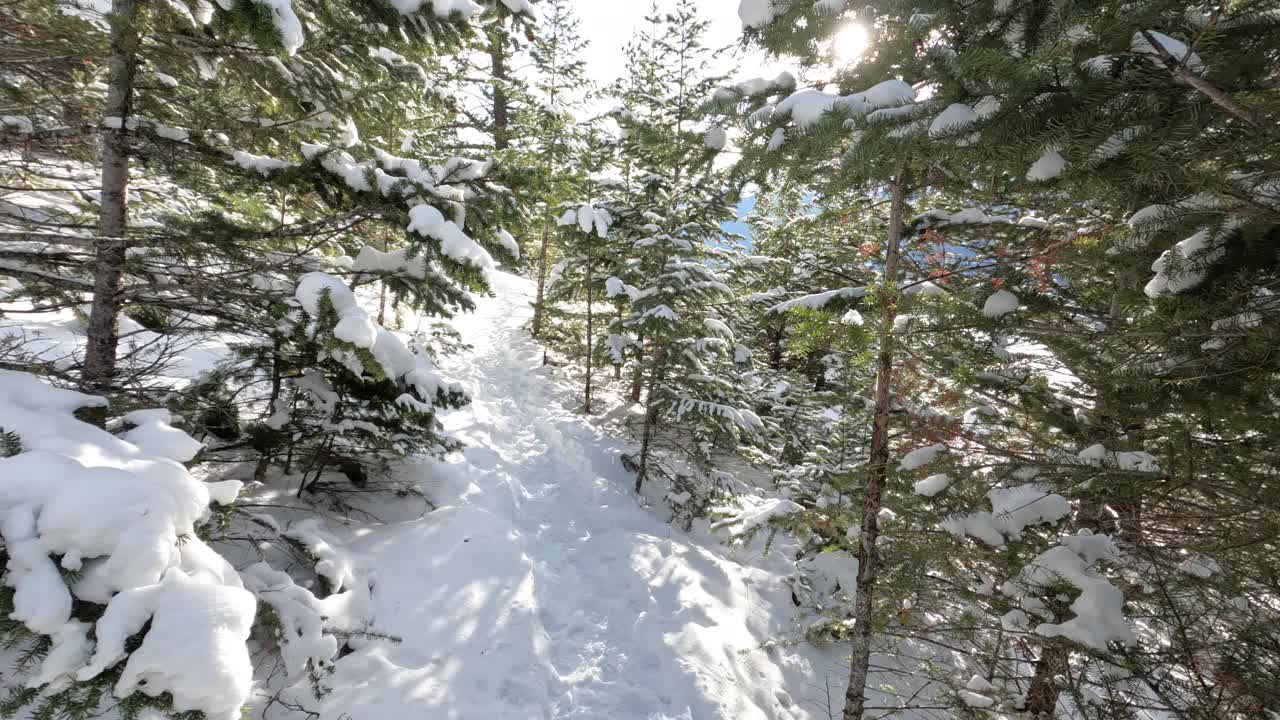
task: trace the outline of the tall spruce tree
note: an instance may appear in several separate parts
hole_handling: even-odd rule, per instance
[[[986,485],[992,514],[957,512],[941,527],[989,546],[1021,545],[1017,564],[966,562],[978,577],[1014,576],[1003,592],[1022,607],[994,606],[1002,623],[983,632],[987,656],[1011,661],[993,692],[991,671],[955,696],[958,705],[992,706],[1002,697],[1033,716],[1050,716],[1061,703],[1087,717],[1119,717],[1150,701],[1183,713],[1206,707],[1245,714],[1268,696],[1257,680],[1238,679],[1239,656],[1258,658],[1256,623],[1244,609],[1214,613],[1238,641],[1239,653],[1186,633],[1185,615],[1223,607],[1203,595],[1210,572],[1196,570],[1198,523],[1171,520],[1195,515],[1197,490],[1169,493],[1164,460],[1207,452],[1169,442],[1194,425],[1216,437],[1248,387],[1274,377],[1274,368],[1255,361],[1221,376],[1201,371],[1205,363],[1229,366],[1231,342],[1242,351],[1269,334],[1266,311],[1275,250],[1250,251],[1274,226],[1266,208],[1269,156],[1251,152],[1247,170],[1232,156],[1262,117],[1275,112],[1264,91],[1273,66],[1266,33],[1272,20],[1250,8],[1189,13],[1172,3],[1054,8],[1008,3],[987,7],[878,4],[856,18],[820,12],[826,8],[743,3],[743,17],[769,44],[814,58],[844,23],[858,21],[875,31],[868,60],[837,75],[844,93],[897,73],[931,92],[895,113],[865,113],[866,96],[793,95],[776,106],[792,121],[835,116],[804,135],[776,123],[760,134],[809,168],[824,147],[848,169],[912,152],[922,170],[919,202],[940,207],[910,224],[924,244],[913,261],[953,286],[933,320],[941,330],[975,327],[980,345],[953,334],[920,355],[933,371],[949,376],[943,400],[970,406],[961,432],[946,444],[965,453],[951,471],[949,497]],[[1170,682],[1126,646],[1158,647],[1173,641],[1182,657],[1225,667],[1232,686],[1209,697],[1190,683]],[[1108,633],[1087,609],[1118,587],[1161,627],[1135,637],[1115,613]],[[1087,539],[1023,534],[1028,522],[1062,517],[1071,508]],[[1194,234],[1158,258],[1146,247],[1180,222]],[[1217,467],[1269,462],[1238,445],[1214,455]],[[1195,316],[1209,329],[1195,340],[1178,339]],[[977,584],[972,601],[985,608],[992,581]],[[1137,680],[1116,680],[1106,663],[1124,664]],[[1245,552],[1254,581],[1272,571]],[[895,152],[880,139],[894,136],[911,141]],[[1267,482],[1250,477],[1246,497]],[[1204,677],[1203,671],[1187,665],[1183,677]],[[1135,213],[1154,196],[1166,203]],[[1167,152],[1204,161],[1176,162]],[[1202,59],[1216,47],[1220,63]],[[1123,573],[1145,578],[1135,586]]]
[[[544,300],[549,269],[556,263],[557,248],[553,241],[557,236],[556,225],[560,203],[570,202],[585,190],[586,175],[607,166],[611,158],[607,146],[590,138],[598,129],[597,123],[587,116],[587,103],[591,101],[595,89],[587,78],[584,55],[588,42],[581,36],[580,22],[568,0],[547,0],[540,9],[541,27],[530,46],[529,55],[532,64],[528,105],[516,116],[529,151],[529,162],[535,178],[531,190],[539,199],[539,207],[532,209],[525,232],[538,246],[532,259],[536,286],[531,331],[534,337],[542,338],[545,313]]]
[[[641,448],[634,459],[637,492],[649,478],[660,477],[672,481],[668,495],[685,519],[702,513],[723,484],[708,463],[717,442],[755,434],[760,421],[746,405],[731,368],[751,359],[715,306],[730,299],[731,291],[720,277],[723,232],[719,223],[730,218],[729,193],[710,161],[724,146],[723,130],[706,122],[705,101],[715,80],[708,71],[712,53],[702,44],[707,22],[699,17],[692,2],[681,1],[665,14],[655,6],[648,18],[649,27],[629,48],[628,76],[618,85],[620,108],[614,113],[624,132],[625,182],[611,203],[616,235],[627,250],[622,274],[610,281],[612,296],[628,298],[627,310],[613,325],[611,342],[617,360],[629,361],[634,381],[632,398],[645,404],[639,430]],[[684,430],[675,457],[659,453],[659,446],[673,445],[678,437],[663,434],[677,427]]]
[[[612,273],[617,270],[617,249],[610,239],[609,229],[613,218],[607,206],[587,202],[579,205],[568,203],[557,222],[564,237],[562,253],[564,258],[552,269],[546,295],[545,317],[560,325],[559,333],[572,336],[570,356],[583,362],[583,413],[593,412],[593,380],[602,360],[605,356],[603,338],[612,314],[611,290],[616,294],[619,281]]]
[[[490,184],[501,171],[489,161],[453,157],[430,146],[454,119],[455,106],[426,78],[469,33],[466,19],[480,8],[468,3],[394,9],[321,8],[305,11],[303,24],[287,6],[272,13],[251,2],[203,19],[153,7],[144,26],[164,41],[144,42],[132,62],[143,68],[130,91],[132,116],[104,120],[107,134],[126,133],[123,158],[146,163],[133,172],[162,192],[146,195],[131,210],[139,227],[128,240],[134,259],[120,267],[121,290],[100,296],[147,317],[173,337],[195,337],[214,328],[262,339],[246,344],[245,359],[263,369],[260,375],[235,365],[220,372],[226,383],[203,383],[193,398],[232,445],[241,446],[238,411],[226,405],[229,397],[260,418],[280,417],[282,378],[301,378],[298,362],[315,352],[288,348],[292,332],[281,324],[290,311],[298,276],[312,271],[348,272],[356,287],[378,281],[393,298],[427,314],[443,316],[468,304],[466,290],[484,287],[483,272],[491,257],[464,233],[479,233],[499,255],[518,250],[501,228],[515,215],[509,191]],[[109,264],[76,252],[56,255],[55,272],[17,265],[29,293],[51,297],[85,290],[85,275],[101,278]],[[380,441],[357,442],[345,453],[329,453],[330,434],[257,427],[252,446],[285,454],[270,438],[304,437],[317,469],[331,458],[337,466],[381,460]],[[457,404],[461,394],[421,385],[417,408],[391,394],[378,412],[389,423],[438,401]],[[113,309],[97,306],[88,321],[90,350],[115,323]],[[354,375],[376,385],[389,366],[366,356]],[[415,384],[401,372],[390,375],[391,388],[363,392],[367,399]],[[423,430],[407,448],[439,447],[435,430],[413,423]],[[38,89],[23,87],[33,107],[55,101]],[[109,27],[91,16],[78,21],[91,32]],[[27,257],[47,263],[47,250],[33,245]],[[65,224],[82,223],[70,207]],[[358,255],[353,264],[324,260]],[[103,232],[96,242],[117,242]]]

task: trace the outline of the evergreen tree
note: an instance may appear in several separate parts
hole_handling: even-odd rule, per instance
[[[305,43],[289,13],[263,14],[247,3],[244,18],[218,10],[211,20],[215,35],[196,34],[178,44],[147,43],[136,59],[156,84],[141,84],[132,100],[134,113],[118,128],[129,134],[126,157],[146,159],[147,181],[165,190],[132,210],[142,227],[129,242],[137,259],[120,267],[122,291],[108,294],[132,312],[147,312],[174,337],[193,337],[214,328],[261,339],[247,344],[246,360],[262,369],[257,373],[237,364],[219,371],[226,383],[201,383],[193,415],[209,417],[233,448],[243,447],[237,407],[228,407],[228,397],[261,420],[279,416],[282,389],[306,370],[296,364],[316,353],[291,346],[294,331],[282,325],[300,274],[354,270],[354,285],[380,283],[384,322],[386,298],[438,317],[469,304],[467,290],[484,288],[483,271],[493,261],[462,229],[482,234],[496,253],[519,252],[502,226],[515,216],[509,192],[490,184],[501,172],[491,162],[438,155],[428,146],[455,109],[426,85],[430,70],[444,61],[438,53],[468,33],[464,20],[475,8],[464,3],[444,12],[389,9],[363,21],[351,7],[308,11]],[[281,447],[269,438],[301,438],[307,459],[332,458],[335,467],[384,463],[386,445],[371,434],[342,453],[329,453],[326,432],[298,434],[298,428],[266,428],[250,423],[253,447],[291,456],[293,443]],[[104,263],[72,255],[53,279],[46,272],[25,287],[32,293],[65,292],[84,287],[76,272],[103,276]],[[399,407],[407,424],[423,429],[410,447],[444,447],[432,424],[411,418],[423,409],[393,402],[396,392],[375,412],[391,423]],[[150,10],[157,33],[192,35],[193,19],[159,8]],[[428,160],[408,159],[379,148],[385,136],[401,139],[400,153],[422,152]],[[90,347],[100,337],[90,312]],[[253,42],[223,44],[216,33]],[[429,405],[438,398],[432,390],[416,400]],[[451,391],[439,396],[456,405],[461,394]],[[366,156],[361,162],[335,144]]]
[[[531,165],[535,169],[536,187],[532,190],[542,202],[527,227],[528,234],[537,239],[537,251],[534,260],[536,290],[531,331],[534,337],[542,337],[545,310],[544,299],[549,269],[553,266],[556,211],[561,203],[569,202],[585,188],[584,174],[607,167],[611,158],[609,150],[599,139],[592,139],[593,121],[583,116],[594,89],[586,78],[586,63],[582,56],[588,44],[580,33],[580,23],[567,0],[548,0],[543,5],[541,19],[542,27],[529,48],[533,74],[528,105],[518,114],[517,121],[529,147]]]
[[[609,240],[609,232],[612,216],[607,207],[584,203],[575,207],[570,203],[558,221],[564,235],[563,258],[552,271],[546,297],[548,304],[546,317],[559,325],[562,333],[568,329],[570,335],[581,339],[571,356],[583,360],[583,413],[592,413],[593,376],[605,354],[601,330],[607,327],[610,306],[610,291],[617,295],[619,280],[610,272],[616,264],[617,250]]]
[[[710,162],[723,145],[723,130],[707,126],[703,102],[714,82],[708,71],[711,54],[702,44],[707,22],[699,18],[691,2],[678,2],[671,12],[650,14],[650,30],[629,48],[628,79],[618,88],[623,107],[616,114],[625,134],[622,152],[630,163],[628,183],[612,205],[618,239],[629,248],[621,275],[610,281],[613,296],[628,298],[627,312],[613,326],[615,357],[630,358],[635,380],[633,399],[643,399],[645,409],[639,431],[641,448],[634,460],[637,492],[653,475],[671,480],[673,489],[669,496],[686,519],[702,513],[724,484],[708,464],[717,441],[755,435],[760,419],[747,407],[732,368],[751,359],[716,306],[731,299],[731,291],[719,275],[724,253],[720,223],[730,218],[729,195]],[[656,452],[658,446],[677,442],[684,460],[674,465]],[[659,427],[682,429],[682,437],[660,437]]]
[[[992,663],[984,681],[954,692],[958,705],[993,705],[986,679],[1002,676],[1013,705],[1036,717],[1051,714],[1060,701],[1084,716],[1119,717],[1148,701],[1179,709],[1256,707],[1267,694],[1257,682],[1235,679],[1236,655],[1221,654],[1233,689],[1210,699],[1181,684],[1157,679],[1150,665],[1126,669],[1145,681],[1114,681],[1103,665],[1143,656],[1124,647],[1175,642],[1183,656],[1210,662],[1180,621],[1194,604],[1181,589],[1140,605],[1162,628],[1137,638],[1114,621],[1109,635],[1084,613],[1103,587],[1125,587],[1128,599],[1151,598],[1117,572],[1123,567],[1152,583],[1185,576],[1198,523],[1180,524],[1196,491],[1173,498],[1160,480],[1163,456],[1195,457],[1161,439],[1187,436],[1186,425],[1221,428],[1223,405],[1238,403],[1245,385],[1195,371],[1205,353],[1229,364],[1215,329],[1249,346],[1249,334],[1269,335],[1258,293],[1274,276],[1274,254],[1241,252],[1274,224],[1256,191],[1224,189],[1267,183],[1269,158],[1252,152],[1247,171],[1232,155],[1272,107],[1259,92],[1270,21],[1250,8],[1187,14],[1184,7],[1159,2],[1082,8],[998,3],[988,9],[934,2],[926,8],[882,2],[854,19],[803,7],[743,3],[744,18],[767,43],[818,58],[842,24],[854,20],[875,31],[869,59],[838,74],[839,95],[809,90],[781,99],[774,121],[758,132],[812,183],[843,182],[877,164],[913,157],[923,181],[917,202],[941,206],[911,223],[922,244],[917,261],[939,280],[962,280],[947,292],[962,303],[942,303],[922,321],[939,329],[929,351],[915,354],[949,379],[940,401],[968,407],[962,432],[947,442],[965,461],[952,464],[949,494],[975,501],[974,490],[988,486],[991,514],[959,512],[942,527],[996,547],[1019,540],[1018,564],[973,553],[967,571],[979,577],[1013,576],[1005,596],[1021,602],[1020,616],[981,595],[993,586],[984,578],[968,601],[1003,615],[999,626],[977,629]],[[867,112],[873,93],[843,95],[896,74],[933,93],[892,112]],[[1026,531],[1027,521],[1063,518],[1066,498],[1076,499],[1075,522],[1093,535],[1079,539]],[[1198,233],[1157,259],[1150,282],[1144,268],[1156,256],[1144,247],[1178,222]],[[1248,613],[1238,613],[1228,624],[1251,649],[1257,642]],[[1144,537],[1151,533],[1184,549],[1159,560]],[[1178,340],[1192,317],[1217,326],[1195,341]],[[1218,455],[1215,465],[1258,462],[1237,446]],[[1241,372],[1260,381],[1275,374],[1266,363],[1253,363]],[[994,660],[1038,648],[1001,671]],[[721,95],[729,102],[768,85],[758,84]],[[1270,572],[1253,558],[1242,562],[1257,579]],[[1133,212],[1154,197],[1167,198],[1166,207]],[[1200,59],[1220,42],[1222,64]],[[757,167],[771,165],[762,136]],[[819,162],[823,154],[841,159],[839,171]],[[974,327],[976,344],[954,331]],[[1152,306],[1138,291],[1161,299]]]

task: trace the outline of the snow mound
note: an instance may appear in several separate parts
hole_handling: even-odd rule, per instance
[[[775,110],[778,114],[790,116],[802,129],[810,127],[820,121],[825,114],[840,109],[855,117],[867,115],[877,112],[897,114],[913,112],[918,106],[913,105],[915,90],[905,82],[895,79],[881,82],[864,91],[845,96],[836,95],[813,89],[799,90],[778,103]],[[883,115],[869,119],[880,119]]]
[[[494,262],[490,254],[470,238],[453,222],[445,219],[438,209],[430,205],[422,204],[410,209],[410,223],[407,229],[420,235],[438,240],[441,244],[441,252],[452,260],[461,264],[469,264],[490,271],[494,266]]]
[[[204,446],[184,432],[170,425],[173,419],[168,411],[162,409],[133,411],[124,416],[125,421],[136,426],[122,437],[140,448],[142,452],[171,459],[180,462],[189,462]]]
[[[914,484],[914,494],[930,497],[934,496],[946,489],[951,483],[951,478],[945,474],[934,474]]]
[[[203,711],[209,720],[237,720],[252,688],[252,668],[246,644],[256,609],[256,598],[243,588],[208,585],[191,579],[179,569],[171,569],[160,584],[126,590],[112,598],[103,617],[96,624],[97,647],[92,662],[77,673],[79,680],[88,680],[125,657],[125,641],[151,623],[141,646],[129,655],[115,689],[116,697],[124,697],[138,690],[154,697],[166,692],[171,693],[175,711]]]
[[[848,287],[802,296],[774,305],[769,309],[769,313],[780,313],[788,311],[794,308],[802,307],[812,309],[821,309],[831,302],[840,299],[855,299],[863,297],[867,290],[862,287]]]
[[[757,29],[762,28],[772,22],[775,16],[775,11],[773,5],[773,0],[740,0],[738,15],[744,27]]]
[[[979,119],[979,114],[970,106],[960,103],[955,103],[950,105],[931,121],[929,128],[929,136],[934,137],[946,135],[963,129]]]
[[[1055,178],[1061,174],[1066,167],[1066,162],[1058,148],[1052,147],[1045,150],[1044,154],[1031,165],[1026,174],[1027,179],[1031,181],[1046,181]]]
[[[1023,582],[1029,587],[1035,589],[1050,587],[1059,582],[1065,582],[1079,589],[1080,593],[1069,607],[1076,617],[1060,623],[1041,623],[1035,627],[1035,632],[1046,637],[1064,637],[1101,651],[1106,650],[1110,642],[1119,642],[1125,645],[1133,645],[1136,641],[1133,631],[1123,613],[1124,594],[1091,567],[1097,558],[1083,557],[1068,545],[1058,545],[1041,554],[1023,570]]]

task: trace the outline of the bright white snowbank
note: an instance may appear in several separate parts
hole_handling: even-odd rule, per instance
[[[982,311],[983,315],[990,318],[997,318],[1017,310],[1019,303],[1019,299],[1014,294],[1004,290],[999,290],[988,297],[984,304]]]

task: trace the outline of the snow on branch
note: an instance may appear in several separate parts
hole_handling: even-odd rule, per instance
[[[237,719],[252,687],[252,668],[246,644],[257,603],[230,564],[195,535],[195,526],[206,514],[213,497],[230,502],[234,487],[212,487],[194,479],[172,456],[184,456],[200,445],[169,425],[170,416],[153,411],[131,414],[137,428],[123,439],[73,417],[76,408],[105,405],[102,399],[52,387],[29,374],[0,370],[0,426],[17,434],[25,451],[0,460],[0,530],[10,557],[5,582],[15,589],[13,618],[52,642],[29,686],[63,687],[72,677],[86,681],[124,660],[125,666],[114,691],[120,698],[139,690],[153,696],[170,692],[177,711],[199,710],[212,720]],[[95,624],[75,617],[72,599],[107,606]],[[139,649],[127,654],[124,643],[151,622]],[[61,568],[77,573],[69,585],[53,561],[59,557]],[[90,660],[90,628],[98,642]]]
[[[854,299],[864,297],[867,288],[861,287],[847,287],[803,296],[777,304],[769,309],[769,313],[782,313],[798,307],[803,307],[813,309],[822,309],[829,303],[838,299]]]
[[[1019,540],[1025,528],[1034,524],[1055,523],[1071,513],[1070,503],[1063,497],[1049,492],[1046,487],[1036,484],[1027,484],[1006,488],[993,488],[987,493],[993,511],[952,515],[941,523],[941,528],[957,537],[972,536],[991,546],[1004,546],[1007,540]]]

